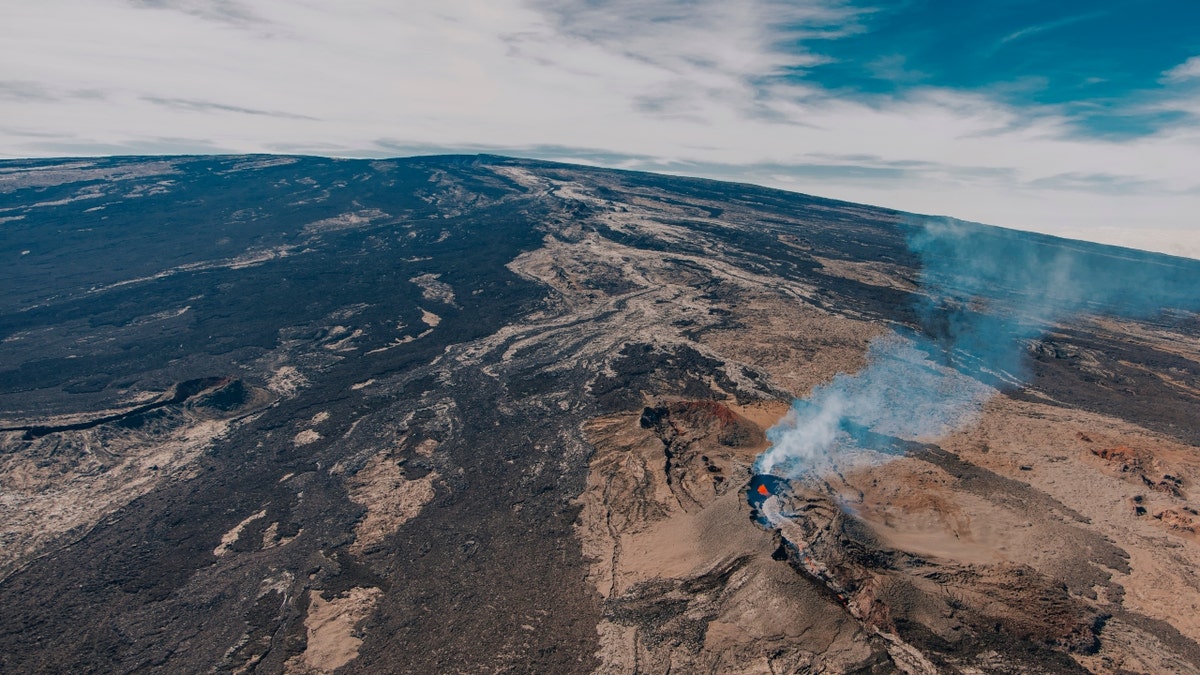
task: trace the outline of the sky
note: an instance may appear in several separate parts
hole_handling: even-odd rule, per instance
[[[486,0],[40,0],[0,4],[0,157],[256,152],[375,157],[456,152],[485,152],[749,182],[828,197],[1200,258],[1200,4],[1190,0],[1091,0],[963,2],[959,0]]]

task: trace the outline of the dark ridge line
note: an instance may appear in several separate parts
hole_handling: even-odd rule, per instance
[[[167,399],[143,405],[125,412],[76,423],[56,426],[38,425],[0,428],[0,432],[10,432],[23,431],[22,441],[30,441],[54,433],[89,429],[105,424],[118,421],[164,407],[181,403],[207,390],[228,385],[234,378],[226,376],[193,379],[177,384],[171,397]]]

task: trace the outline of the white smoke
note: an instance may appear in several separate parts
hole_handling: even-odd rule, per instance
[[[867,366],[857,374],[839,374],[830,382],[815,388],[809,398],[796,401],[788,415],[767,432],[772,446],[756,461],[756,472],[794,477],[838,459],[839,455],[870,453],[881,455],[895,454],[899,450],[888,445],[887,436],[915,441],[933,439],[974,418],[982,405],[996,390],[932,359],[930,354],[938,354],[937,348],[917,337],[891,333],[873,341],[869,348]]]
[[[1023,382],[1025,345],[1056,322],[1080,311],[1130,317],[1152,316],[1167,308],[1194,310],[1200,307],[1200,262],[1075,242],[952,221],[931,220],[912,227],[908,247],[922,258],[922,283],[914,310],[921,332],[895,332],[871,342],[867,366],[857,374],[841,374],[795,403],[789,415],[767,433],[773,445],[756,461],[756,472],[794,477],[865,455],[881,458],[902,452],[903,441],[931,441],[972,421],[996,388]]]

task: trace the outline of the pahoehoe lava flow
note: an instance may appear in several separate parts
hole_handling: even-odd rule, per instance
[[[1200,426],[1199,262],[945,220],[745,185],[490,156],[347,160],[262,155],[0,161],[0,568],[0,672],[355,672],[1200,673]]]

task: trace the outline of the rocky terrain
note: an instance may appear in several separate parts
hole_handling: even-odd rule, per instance
[[[749,186],[491,157],[436,157],[379,161],[253,156],[0,161],[0,168],[0,534],[0,672],[537,672],[541,673],[1200,672],[1200,318],[1200,262],[959,223],[956,237],[982,242],[974,259],[914,247],[931,221],[892,211]],[[825,384],[870,366],[875,345],[922,335],[949,357],[911,365],[982,393],[977,408],[936,435],[894,435],[885,428],[846,427],[855,444],[805,469],[758,476],[755,462]],[[1023,319],[1015,366],[973,363],[970,343],[956,342],[962,316],[1022,316],[1030,297],[1053,296],[1071,279],[1096,280],[1065,312]],[[955,301],[930,290],[944,269],[999,271]],[[905,396],[882,396],[904,415]]]

